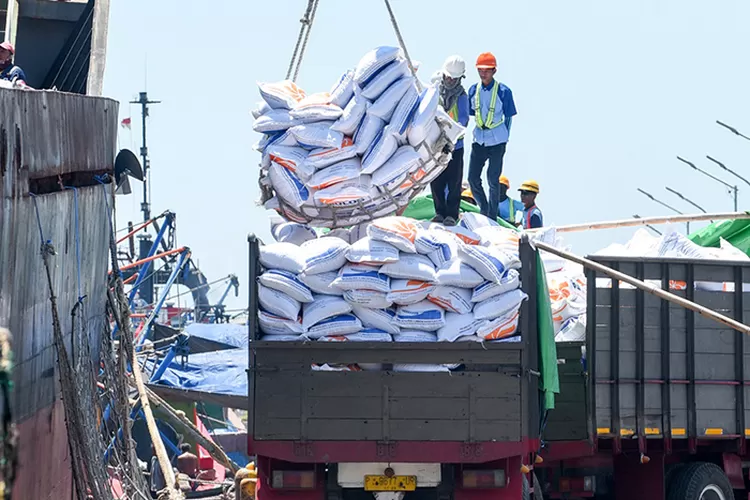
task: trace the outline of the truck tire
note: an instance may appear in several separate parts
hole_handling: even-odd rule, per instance
[[[522,496],[522,500],[543,500],[543,494],[541,486],[539,481],[535,473],[533,473],[534,493],[532,494],[530,490],[530,486],[527,479],[526,475],[523,475]]]
[[[732,487],[722,469],[713,463],[701,462],[696,462],[680,468],[671,479],[671,483],[667,498],[669,500],[734,500],[734,493]]]

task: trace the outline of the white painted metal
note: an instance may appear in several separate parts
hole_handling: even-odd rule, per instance
[[[364,477],[367,475],[382,475],[389,466],[393,470],[395,475],[402,476],[417,476],[417,487],[435,487],[440,484],[441,476],[441,469],[440,464],[410,463],[340,463],[338,467],[338,484],[344,488],[364,488]]]

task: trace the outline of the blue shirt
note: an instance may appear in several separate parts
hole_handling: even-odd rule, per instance
[[[493,129],[481,129],[477,127],[474,128],[473,137],[474,142],[486,146],[492,146],[508,142],[511,125],[511,118],[517,114],[512,92],[508,87],[501,83],[498,83],[498,97],[494,114],[493,122],[498,122],[501,118],[504,120],[501,125]],[[486,119],[489,112],[489,108],[492,97],[490,91],[494,83],[494,79],[490,86],[485,86],[481,84],[475,84],[470,87],[468,93],[468,98],[470,106],[469,114],[474,117],[476,113],[475,104],[475,97],[478,85],[481,88],[480,93],[480,105],[482,117]]]
[[[541,210],[535,205],[534,205],[528,209],[524,209],[523,216],[523,229],[539,228],[543,227],[543,219]]]
[[[12,64],[0,73],[0,79],[3,80],[13,81],[18,80],[26,81],[26,75],[20,67],[19,67]]]
[[[469,101],[468,96],[463,92],[458,98],[457,102],[458,114],[458,121],[462,126],[467,127],[469,120]],[[464,147],[464,139],[462,138],[457,141],[455,148],[456,150],[460,149]]]
[[[512,199],[509,197],[499,203],[498,208],[498,216],[502,219],[514,225],[516,221],[516,212],[524,210],[524,206],[520,201]],[[511,211],[511,201],[514,204]]]

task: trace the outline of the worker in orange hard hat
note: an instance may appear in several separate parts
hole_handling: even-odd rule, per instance
[[[528,180],[523,182],[519,188],[521,195],[521,199],[524,206],[522,225],[524,229],[539,228],[543,227],[543,218],[541,210],[537,207],[535,202],[540,190],[538,182],[534,180]]]
[[[430,183],[436,215],[432,221],[449,226],[456,225],[459,215],[459,209],[461,197],[461,181],[464,169],[464,161],[463,136],[457,140],[450,160],[444,171]],[[465,76],[465,62],[460,56],[454,55],[446,59],[441,70],[438,85],[440,104],[453,120],[466,127],[469,120],[469,106],[467,94],[462,84],[462,80]]]
[[[476,202],[474,198],[469,185],[468,186],[468,181],[463,181],[462,184],[461,200],[469,203],[476,206]]]
[[[513,225],[517,225],[517,221],[520,222],[520,217],[516,217],[516,212],[519,212],[523,210],[523,206],[521,202],[510,198],[507,193],[510,188],[510,181],[505,175],[501,175],[499,179],[500,187],[500,201],[498,207],[498,217]]]
[[[501,191],[499,179],[502,173],[504,157],[511,127],[511,120],[517,113],[511,90],[505,85],[495,80],[497,65],[495,56],[490,52],[479,54],[476,64],[481,83],[472,85],[468,92],[470,107],[470,115],[475,117],[475,124],[468,176],[472,191],[482,214],[493,220],[497,218]],[[488,164],[486,180],[489,188],[489,200],[484,191],[481,176],[486,162]]]

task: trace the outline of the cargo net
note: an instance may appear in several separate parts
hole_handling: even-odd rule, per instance
[[[465,130],[440,107],[438,85],[424,85],[417,80],[401,50],[395,47],[379,47],[365,55],[354,70],[345,72],[329,92],[308,95],[293,82],[261,83],[259,87],[263,101],[253,113],[256,119],[254,130],[265,135],[255,147],[262,154],[259,181],[261,195],[260,204],[274,210],[287,220],[330,229],[353,226],[399,212],[448,166],[456,142]]]

